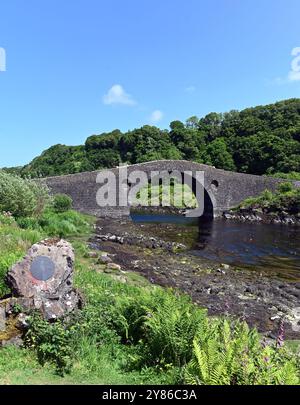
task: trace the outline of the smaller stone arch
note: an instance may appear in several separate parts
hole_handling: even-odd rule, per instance
[[[212,180],[211,185],[212,189],[217,191],[219,187],[219,183],[218,180]]]

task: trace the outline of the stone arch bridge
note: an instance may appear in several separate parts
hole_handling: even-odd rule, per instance
[[[74,209],[84,213],[95,215],[99,217],[109,217],[113,218],[128,217],[130,214],[130,204],[122,205],[117,197],[116,206],[108,206],[104,207],[97,204],[97,195],[99,188],[105,183],[99,182],[99,174],[102,178],[107,171],[115,176],[116,180],[117,192],[118,193],[120,174],[125,168],[128,173],[129,177],[135,172],[140,171],[144,173],[149,182],[151,180],[154,173],[177,173],[177,177],[182,175],[182,183],[186,179],[190,179],[189,185],[194,190],[197,185],[197,173],[203,173],[204,177],[200,185],[203,189],[200,202],[197,196],[199,206],[203,205],[203,212],[199,213],[209,216],[214,217],[220,216],[223,212],[236,206],[246,198],[257,196],[262,192],[267,189],[274,191],[282,180],[266,176],[261,176],[239,173],[217,169],[211,166],[188,161],[179,161],[163,160],[125,166],[118,168],[53,177],[43,179],[54,194],[63,193],[72,197]],[[128,190],[133,185],[127,180]],[[145,185],[141,181],[140,188]]]

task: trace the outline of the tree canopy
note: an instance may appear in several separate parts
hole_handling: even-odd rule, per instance
[[[185,123],[178,121],[171,122],[169,130],[162,130],[154,126],[147,125],[124,133],[117,129],[111,132],[91,136],[86,140],[85,145],[75,146],[55,145],[44,152],[23,168],[13,169],[24,175],[33,177],[59,175],[113,167],[123,163],[131,164],[154,160],[169,159],[183,159],[208,164],[222,169],[261,175],[266,174],[300,172],[300,99],[290,99],[265,106],[260,106],[239,111],[234,110],[223,114],[214,112],[210,113],[202,118],[194,116],[187,119]]]

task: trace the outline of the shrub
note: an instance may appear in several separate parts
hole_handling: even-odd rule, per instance
[[[70,211],[59,213],[54,212],[48,209],[42,216],[39,220],[39,224],[42,228],[45,233],[49,236],[58,236],[62,238],[75,235],[84,234],[90,231],[90,225],[88,221],[87,217],[75,211]]]
[[[52,198],[50,196],[49,190],[46,184],[38,180],[34,181],[35,180],[26,180],[26,181],[35,197],[35,205],[36,205],[34,214],[39,217],[44,211],[46,207],[50,204]]]
[[[29,331],[26,336],[26,345],[35,350],[41,363],[50,362],[55,364],[57,372],[61,375],[70,371],[73,364],[75,374],[79,367],[83,367],[87,376],[101,373],[104,364],[115,364],[124,375],[139,375],[139,383],[143,375],[151,381],[165,382],[169,384],[229,384],[233,385],[248,384],[299,384],[299,368],[296,357],[285,350],[262,340],[257,331],[248,327],[246,323],[229,319],[219,319],[208,317],[206,311],[193,304],[190,298],[175,292],[157,287],[143,288],[117,282],[107,275],[85,270],[77,274],[87,299],[87,304],[83,310],[73,314],[63,321],[50,324],[35,315],[31,318]]]
[[[45,236],[58,237],[64,238],[69,236],[82,235],[90,232],[90,223],[91,221],[89,217],[72,210],[66,212],[60,213],[55,212],[51,209],[47,209],[40,217],[23,217],[17,218],[16,223],[20,228],[28,230],[35,230],[44,234]],[[1,216],[0,218],[0,224],[1,222]]]
[[[16,217],[23,217],[36,215],[40,215],[43,211],[48,201],[48,191],[46,187],[40,183],[37,183],[32,180],[26,180],[14,175],[0,171],[0,212],[3,211],[9,212]]]
[[[255,329],[250,330],[246,323],[221,319],[215,320],[207,319],[203,324],[202,332],[194,339],[193,348],[193,358],[189,364],[185,367],[185,382],[189,384],[206,385],[289,385],[299,384],[299,377],[296,362],[284,348],[279,348],[275,345],[267,345],[263,342]]]
[[[270,190],[265,190],[260,196],[256,197],[249,198],[245,200],[241,203],[237,209],[242,208],[262,208],[266,212],[275,212],[286,211],[292,214],[296,214],[300,212],[300,188],[295,187],[291,182],[284,182],[279,184],[277,189],[273,194]]]
[[[281,183],[278,187],[278,191],[281,193],[285,193],[290,192],[293,190],[293,184],[290,182],[283,182],[285,183]]]
[[[37,230],[42,231],[42,228],[40,227],[38,218],[27,217],[23,218],[23,217],[17,219],[17,224],[18,224],[20,228],[25,229]]]
[[[13,225],[15,224],[15,220],[11,214],[3,212],[4,213],[0,213],[0,225]]]
[[[144,324],[146,337],[147,347],[149,351],[149,356],[153,357],[151,361],[159,360],[166,364],[171,364],[177,366],[182,366],[191,359],[191,348],[194,337],[201,333],[203,321],[206,317],[206,311],[196,307],[188,296],[184,295],[177,296],[173,293],[159,290],[159,295],[157,291],[154,297],[153,306],[149,305],[147,308],[147,317]]]
[[[38,359],[41,364],[48,362],[55,364],[57,373],[61,375],[70,372],[74,362],[84,345],[93,346],[97,351],[99,346],[105,345],[113,347],[119,345],[119,339],[116,334],[106,323],[103,317],[101,308],[86,307],[83,311],[74,313],[64,320],[59,320],[54,323],[50,323],[41,318],[40,314],[34,313],[29,317],[28,324],[29,324],[25,339],[26,346],[34,350],[37,354]]]
[[[149,365],[164,365],[181,366],[191,359],[192,354],[191,349],[194,337],[201,331],[202,320],[206,317],[206,311],[199,308],[193,304],[188,296],[184,295],[177,295],[172,291],[166,291],[159,289],[154,289],[152,292],[143,294],[139,297],[133,297],[130,299],[120,300],[116,306],[117,310],[116,316],[119,322],[119,333],[129,342],[136,344],[143,342],[143,347],[140,352],[142,363]]]
[[[53,207],[55,211],[55,212],[60,213],[66,212],[72,208],[72,198],[64,194],[56,194],[53,201]]]
[[[38,314],[33,314],[28,321],[29,329],[26,335],[26,339],[25,341],[27,346],[36,351],[39,360],[41,364],[45,364],[48,361],[54,363],[58,374],[62,375],[65,373],[70,371],[72,350],[70,343],[72,329],[65,327],[61,321],[58,321],[52,324],[44,320]]]
[[[4,295],[9,293],[9,289],[6,284],[5,281],[5,276],[7,272],[17,261],[21,259],[22,255],[23,254],[19,252],[13,253],[15,252],[9,252],[1,254],[0,255],[0,297],[3,297]]]
[[[42,239],[42,235],[38,231],[34,230],[23,230],[19,228],[15,222],[5,225],[1,223],[1,215],[0,217],[0,297],[9,292],[7,287],[4,282],[5,274],[10,268],[14,264],[23,257],[27,249],[33,244],[37,242]]]
[[[273,177],[285,179],[289,180],[293,180],[300,181],[300,174],[299,172],[291,171],[293,172],[285,173],[278,173],[272,174]]]
[[[183,382],[178,375],[177,381],[189,384],[233,385],[248,384],[252,385],[259,384],[299,384],[299,368],[296,357],[283,348],[278,347],[274,344],[268,344],[261,338],[256,329],[250,329],[246,323],[227,318],[215,319],[207,316],[206,311],[193,304],[189,297],[172,292],[156,288],[151,292],[143,290],[140,294],[131,293],[131,296],[118,297],[114,304],[116,329],[125,343],[130,344],[131,350],[128,356],[131,368],[155,367],[158,371],[174,369],[182,370]]]

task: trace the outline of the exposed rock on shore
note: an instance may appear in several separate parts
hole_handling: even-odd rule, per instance
[[[4,300],[0,301],[0,331],[5,332],[11,319],[14,318],[14,323],[15,329],[21,333],[23,328],[26,328],[26,314],[33,310],[38,310],[46,320],[55,320],[63,317],[82,306],[82,299],[80,295],[73,286],[74,256],[74,252],[71,244],[63,240],[55,239],[48,239],[33,245],[28,252],[26,256],[11,269],[7,274],[6,281],[12,292],[12,296]],[[16,318],[16,308],[18,313]]]
[[[161,248],[168,251],[182,251],[187,249],[187,246],[183,243],[167,240],[161,239],[160,237],[149,234],[143,233],[143,226],[134,225],[131,221],[123,221],[119,223],[120,227],[109,226],[115,222],[104,220],[96,227],[96,234],[95,239],[99,242],[112,242],[117,243],[121,245],[125,244],[130,245],[136,245],[147,248],[156,249]],[[157,229],[157,226],[154,227]]]
[[[149,206],[135,205],[137,206],[133,206],[131,211],[134,213],[156,214],[157,215],[161,214],[164,215],[184,215],[187,210],[192,209],[193,209],[193,207],[189,208],[179,208],[172,206]]]
[[[73,286],[74,254],[72,246],[64,240],[53,239],[43,241],[32,246],[23,260],[16,264],[7,274],[7,284],[11,288],[13,296],[17,298],[18,302],[26,309],[36,309],[40,310],[44,317],[48,320],[59,318],[72,311],[80,306],[80,298]],[[10,303],[8,303],[7,308],[9,307]]]
[[[296,225],[300,225],[300,214],[292,215],[284,211],[276,213],[271,213],[265,212],[261,209],[254,209],[250,208],[248,209],[229,210],[223,213],[223,217],[227,220],[234,220],[244,222],[259,222],[273,224]]]
[[[208,309],[210,315],[231,315],[247,321],[249,325],[257,327],[259,331],[270,337],[276,337],[281,323],[283,321],[286,338],[300,338],[300,282],[289,282],[279,279],[274,273],[238,268],[205,259],[191,254],[187,251],[177,252],[162,248],[152,249],[141,243],[140,239],[136,239],[137,234],[144,235],[145,239],[156,230],[160,240],[165,233],[165,244],[159,243],[163,246],[167,246],[178,235],[183,234],[183,229],[173,224],[173,239],[170,232],[163,232],[172,228],[171,224],[162,224],[158,226],[151,224],[144,225],[110,220],[103,219],[98,221],[97,234],[90,242],[92,247],[109,253],[114,258],[114,262],[120,265],[124,271],[132,271],[139,272],[143,275],[152,283],[177,288],[191,296],[196,303]],[[103,240],[101,236],[104,230],[108,230],[116,236],[121,236],[127,233],[127,238],[123,240],[123,244],[118,243],[116,238]]]

